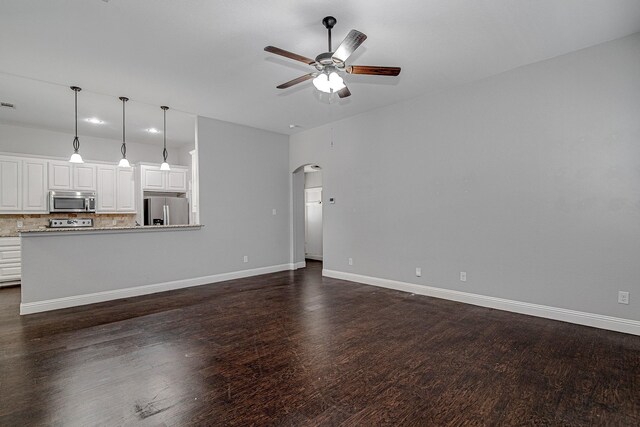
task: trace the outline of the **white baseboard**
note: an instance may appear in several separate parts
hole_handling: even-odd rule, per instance
[[[512,312],[588,326],[636,335],[640,335],[640,321],[614,317],[536,304],[493,297],[476,294],[421,285],[331,270],[323,269],[322,274],[328,277],[370,285],[423,295]]]
[[[321,254],[320,256],[316,255],[308,255],[308,254],[304,256],[307,259],[319,261],[323,261],[323,257]]]
[[[300,262],[289,264],[292,265],[292,268],[290,269],[294,270],[307,267],[306,266],[306,262],[304,261]]]
[[[20,304],[20,314],[23,315],[78,306],[150,294],[172,290],[203,285],[215,283],[230,280],[295,269],[295,264],[283,264],[278,265],[245,270],[187,279],[148,285],[134,287],[66,297]]]

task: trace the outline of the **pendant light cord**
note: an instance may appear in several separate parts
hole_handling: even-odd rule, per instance
[[[74,90],[75,96],[75,136],[73,142],[74,153],[78,153],[80,144],[79,142],[78,135],[78,120],[77,116],[78,116],[77,98],[78,92],[82,89],[73,85],[70,89]]]
[[[166,148],[166,112],[169,107],[163,106],[162,105],[163,113],[163,137],[164,141],[163,152],[163,157],[165,164],[168,156],[168,152]]]
[[[124,97],[119,97],[122,101],[123,105],[123,134],[122,139],[121,152],[124,160],[125,158],[126,160],[126,148],[125,127],[125,104],[127,100],[128,102],[128,98]]]

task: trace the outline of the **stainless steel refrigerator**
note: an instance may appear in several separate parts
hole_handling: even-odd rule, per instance
[[[144,225],[177,225],[189,223],[189,215],[188,200],[185,198],[174,197],[155,196],[151,197],[145,197],[144,202]]]

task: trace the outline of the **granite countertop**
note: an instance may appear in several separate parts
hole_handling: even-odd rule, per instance
[[[150,231],[157,231],[183,229],[199,229],[205,225],[184,225],[164,225],[142,226],[120,226],[98,227],[85,227],[63,228],[39,228],[19,231],[19,235],[36,234],[40,234],[44,233],[48,234],[65,233],[76,233],[115,232]]]

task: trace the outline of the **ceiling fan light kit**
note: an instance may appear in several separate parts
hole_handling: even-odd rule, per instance
[[[328,93],[337,92],[341,90],[346,87],[343,80],[336,71],[329,71],[325,70],[313,79],[313,83],[316,88],[321,91]]]
[[[328,32],[328,52],[322,53],[313,59],[272,46],[264,47],[265,51],[289,58],[315,67],[316,71],[302,76],[277,86],[278,89],[285,89],[313,78],[313,84],[318,90],[328,93],[337,93],[340,98],[349,97],[351,93],[344,82],[341,73],[389,76],[397,76],[401,72],[401,67],[366,66],[352,65],[348,66],[344,63],[366,39],[366,35],[356,30],[351,30],[336,50],[332,52],[332,38],[331,31],[337,22],[336,18],[328,16],[321,20]]]

